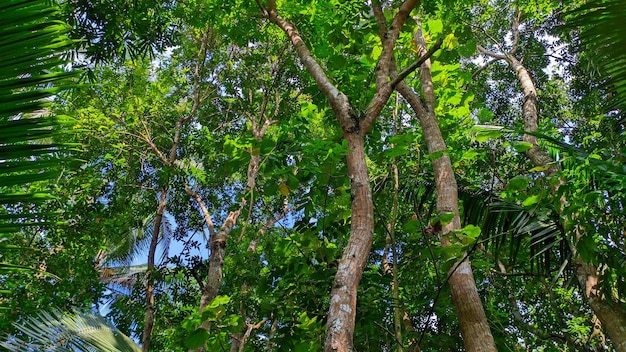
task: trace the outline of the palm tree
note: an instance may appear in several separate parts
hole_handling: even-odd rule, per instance
[[[111,351],[132,352],[141,351],[140,347],[129,338],[118,330],[105,319],[96,315],[77,311],[72,314],[65,314],[55,309],[48,312],[43,312],[27,318],[22,322],[14,324],[23,335],[28,336],[28,342],[16,337],[7,337],[0,345],[10,351],[66,351],[70,352],[77,351],[91,352],[96,351]]]
[[[0,51],[0,132],[0,241],[0,253],[21,248],[7,244],[15,235],[33,224],[41,225],[49,214],[24,210],[54,197],[48,192],[33,192],[28,189],[36,182],[49,181],[59,175],[64,166],[62,162],[70,159],[66,155],[71,145],[57,142],[72,119],[60,116],[50,116],[45,112],[52,96],[63,89],[63,80],[76,73],[64,70],[65,61],[62,56],[74,47],[74,42],[65,36],[71,27],[56,19],[60,10],[48,0],[3,0],[0,4]],[[71,315],[52,310],[27,319],[14,325],[30,341],[26,342],[14,336],[5,336],[0,345],[12,351],[38,350],[73,351],[136,351],[141,350],[134,342],[114,328],[103,317],[77,312]],[[0,275],[33,269],[8,262],[0,263]]]
[[[53,19],[59,13],[57,8],[49,6],[48,1],[40,0],[7,0],[0,3],[0,49],[3,53],[0,57],[0,149],[0,226],[0,239],[8,238],[34,224],[41,225],[47,214],[27,212],[23,209],[53,198],[49,192],[31,192],[28,187],[35,183],[52,179],[60,173],[62,166],[60,155],[68,149],[69,145],[54,142],[71,119],[60,116],[47,116],[45,111],[51,97],[62,88],[60,82],[74,73],[62,70],[63,60],[61,55],[73,47],[73,42],[63,34],[69,30],[67,25]],[[14,272],[26,268],[10,263],[0,263],[0,273]],[[4,241],[0,251],[16,248],[3,244],[11,241]]]
[[[593,63],[596,67],[603,87],[608,89],[611,96],[607,109],[619,109],[623,113],[626,109],[626,26],[622,25],[626,13],[626,2],[619,0],[590,0],[584,5],[570,12],[571,18],[567,19],[565,28],[577,31],[582,49],[594,53]],[[621,123],[626,122],[626,117],[621,116]]]

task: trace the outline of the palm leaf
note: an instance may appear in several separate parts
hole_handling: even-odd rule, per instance
[[[0,4],[0,75],[0,161],[0,241],[12,238],[13,234],[25,231],[31,226],[58,225],[53,219],[53,213],[37,213],[38,204],[54,198],[49,192],[28,190],[30,186],[40,182],[48,182],[59,175],[67,158],[61,158],[74,146],[56,142],[72,122],[72,118],[61,116],[47,116],[46,112],[52,96],[64,88],[61,82],[75,73],[64,71],[61,56],[75,44],[64,35],[71,29],[67,25],[55,19],[59,14],[59,9],[49,0],[2,0]],[[0,272],[4,274],[37,270],[6,260],[4,254],[17,248],[5,243],[0,247],[0,255],[3,261],[0,265]],[[36,209],[28,213],[23,209]]]
[[[48,312],[42,312],[34,317],[28,317],[24,321],[13,324],[25,339],[14,336],[4,336],[4,341],[0,342],[0,346],[12,351],[66,351],[70,352],[79,351],[141,351],[140,347],[129,338],[118,330],[105,319],[98,315],[82,313],[77,311],[72,314],[65,314],[57,310],[52,310]]]
[[[576,29],[583,48],[595,53],[595,58],[594,62],[602,80],[602,86],[608,90],[611,96],[606,108],[626,111],[626,26],[622,23],[626,17],[626,3],[622,0],[591,0],[582,6],[568,13],[571,17],[567,20],[566,29]]]

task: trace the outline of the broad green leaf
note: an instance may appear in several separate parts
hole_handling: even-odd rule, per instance
[[[528,142],[520,141],[514,141],[512,144],[514,148],[516,151],[521,153],[526,151],[532,148],[533,146],[533,144]]]
[[[538,203],[540,201],[541,197],[540,195],[533,195],[531,196],[526,198],[522,203],[523,206],[528,207]]]
[[[437,19],[432,19],[434,20],[428,20],[426,23],[426,30],[429,34],[433,36],[437,36],[439,34],[443,31],[443,23],[441,20]]]
[[[470,224],[459,230],[460,232],[465,234],[469,237],[473,239],[477,239],[481,232],[480,228]]]
[[[525,176],[517,176],[509,180],[508,184],[507,189],[514,191],[522,190],[523,189],[527,188],[530,183],[530,178],[529,178]]]
[[[433,218],[431,219],[431,223],[435,224],[437,223],[441,223],[442,227],[448,224],[454,219],[455,215],[454,213],[450,212],[445,212],[439,214]]]
[[[465,57],[469,57],[473,56],[476,51],[477,47],[477,43],[476,40],[472,39],[468,39],[458,46],[458,51],[460,55]]]
[[[192,349],[196,349],[204,345],[209,337],[210,336],[209,332],[205,329],[200,327],[190,334],[185,340],[185,344],[187,348]]]
[[[499,138],[502,134],[503,127],[499,126],[487,125],[476,125],[471,128],[470,133],[470,137],[474,140],[480,142],[485,142],[491,139]]]

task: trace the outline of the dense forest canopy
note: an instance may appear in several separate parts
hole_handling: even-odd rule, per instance
[[[0,325],[4,334],[0,349],[23,351],[626,351],[626,134],[626,25],[626,5],[620,0],[571,1],[319,0],[312,1],[116,0],[6,0],[0,7],[0,46],[7,55],[0,59]]]

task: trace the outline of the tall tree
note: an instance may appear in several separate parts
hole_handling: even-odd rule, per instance
[[[438,124],[435,114],[435,105],[434,88],[432,80],[430,60],[425,60],[420,67],[421,98],[403,82],[398,83],[397,89],[408,102],[420,121],[428,151],[433,156],[432,161],[437,191],[437,213],[442,214],[453,214],[452,220],[440,222],[443,247],[452,245],[455,232],[461,230],[458,201],[458,189],[447,148]],[[482,304],[476,286],[469,260],[464,253],[462,259],[450,269],[449,282],[453,302],[456,309],[466,350],[471,351],[497,351]],[[418,54],[422,56],[427,54],[425,39],[418,19],[418,26],[414,35]]]
[[[389,64],[393,56],[393,49],[404,23],[418,2],[408,0],[400,6],[388,30],[382,38],[382,52],[378,60],[376,76],[376,91],[363,114],[358,113],[350,103],[348,96],[335,86],[307,47],[296,27],[280,15],[275,1],[270,1],[265,5],[258,3],[264,17],[282,29],[290,40],[302,63],[328,101],[338,121],[349,150],[346,159],[351,186],[352,205],[351,210],[351,225],[350,238],[345,248],[338,267],[331,293],[329,314],[327,320],[325,351],[351,351],[353,347],[353,338],[356,312],[357,290],[371,246],[374,228],[372,195],[365,156],[365,137],[389,98],[393,89],[388,79]]]
[[[530,134],[524,134],[523,141],[529,144],[529,148],[525,152],[529,159],[537,166],[545,168],[547,176],[553,176],[560,168],[554,159],[538,145],[538,139],[535,134],[539,131],[538,96],[534,81],[528,70],[515,55],[520,45],[520,27],[524,24],[519,22],[523,14],[520,8],[516,6],[510,25],[510,29],[513,39],[510,45],[510,49],[505,50],[505,44],[497,42],[495,46],[500,48],[502,52],[496,52],[479,45],[478,50],[492,60],[504,60],[515,74],[523,92],[523,99],[522,114],[524,130]],[[580,240],[586,226],[570,225],[564,226],[571,231],[568,235],[568,240],[574,253],[574,260],[576,267],[576,275],[580,285],[591,307],[614,344],[618,351],[622,351],[626,345],[626,330],[619,328],[626,324],[626,314],[619,304],[615,305],[611,301],[603,299],[598,289],[598,268],[592,264],[586,263],[576,252],[576,243]],[[573,201],[565,198],[560,201],[564,204],[556,210],[562,215],[564,211],[565,203]]]

